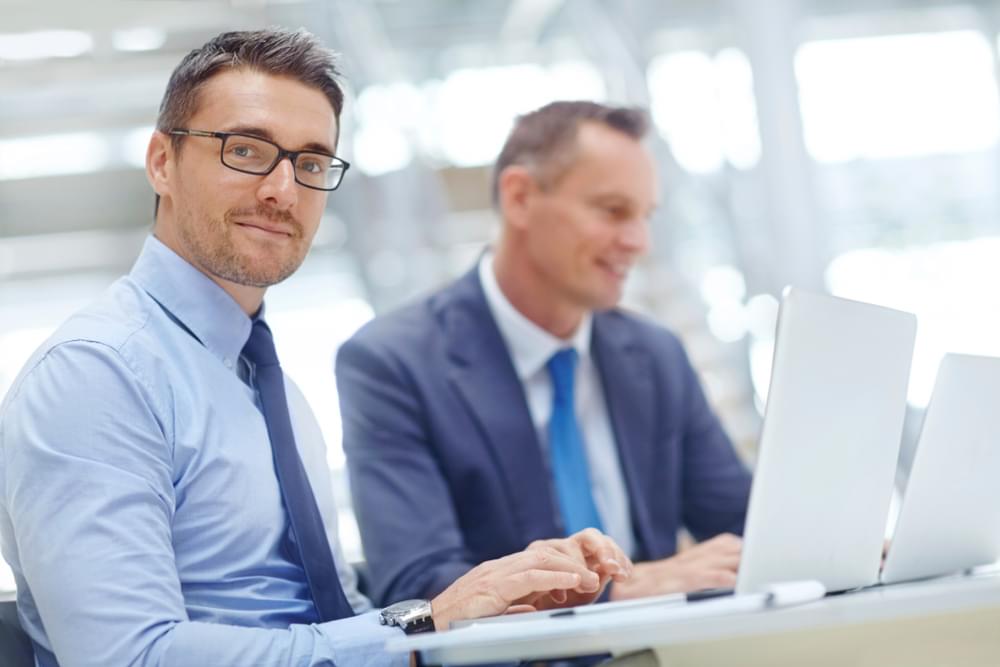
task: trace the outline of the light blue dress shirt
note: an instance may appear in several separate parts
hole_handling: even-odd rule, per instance
[[[41,667],[116,666],[241,667],[408,664],[408,655],[384,653],[383,642],[401,631],[379,625],[374,612],[319,625],[302,570],[294,559],[264,420],[255,393],[240,377],[240,352],[250,333],[251,320],[221,288],[157,240],[150,237],[130,275],[114,283],[96,303],[72,317],[32,356],[0,407],[0,546],[15,575],[22,623],[33,640]],[[339,565],[344,561],[336,539],[335,514],[320,429],[297,387],[286,380],[293,428]],[[365,607],[347,567],[339,573],[354,607]]]

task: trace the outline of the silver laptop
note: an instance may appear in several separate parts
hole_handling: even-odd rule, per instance
[[[830,592],[877,584],[884,536],[902,430],[916,325],[916,316],[902,311],[787,288],[780,308],[773,365],[758,458],[753,480],[736,593],[754,593],[779,582],[818,579]]]
[[[881,576],[883,584],[950,574],[1000,560],[1000,358],[950,354],[941,361],[933,394],[926,413],[915,457],[903,498],[893,539]]]

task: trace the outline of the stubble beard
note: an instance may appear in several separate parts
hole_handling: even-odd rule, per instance
[[[304,260],[305,255],[302,226],[290,215],[259,206],[252,209],[229,209],[222,218],[204,218],[196,222],[190,214],[179,229],[181,239],[191,257],[199,267],[216,277],[240,285],[259,288],[266,288],[283,281],[296,271]],[[257,243],[246,239],[234,239],[234,218],[252,217],[285,224],[293,228],[292,241],[296,244],[292,251],[284,253],[273,252],[261,259],[245,252],[241,252],[237,244]]]

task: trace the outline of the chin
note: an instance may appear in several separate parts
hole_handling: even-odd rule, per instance
[[[615,308],[619,305],[620,299],[609,299],[601,302],[590,309],[598,312],[603,311],[611,310]]]
[[[615,306],[622,299],[624,292],[624,280],[602,284],[599,289],[594,292],[594,301],[600,303],[602,308],[610,308]]]
[[[621,293],[617,292],[613,294],[604,293],[598,294],[591,294],[585,301],[585,305],[588,310],[595,311],[599,311],[608,310],[616,307],[621,299]]]

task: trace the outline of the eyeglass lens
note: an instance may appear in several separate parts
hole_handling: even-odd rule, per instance
[[[279,148],[274,144],[264,140],[242,135],[229,135],[223,145],[222,160],[226,166],[249,173],[266,174],[273,168],[279,155]],[[343,168],[339,161],[332,157],[320,153],[300,152],[295,159],[294,165],[296,179],[305,185],[326,189],[336,187],[343,175]]]

